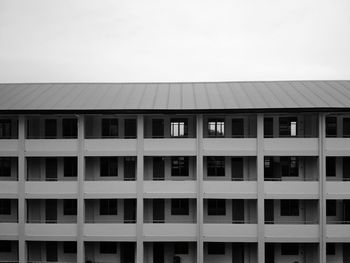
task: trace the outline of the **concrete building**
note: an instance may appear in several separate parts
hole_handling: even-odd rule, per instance
[[[196,262],[235,263],[350,263],[350,81],[291,81],[284,82],[153,83],[123,84],[0,84],[0,262],[49,262],[192,263]]]

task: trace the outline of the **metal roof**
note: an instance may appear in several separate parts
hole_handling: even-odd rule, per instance
[[[278,109],[293,109],[302,108],[306,109],[335,108],[342,109],[350,107],[350,81],[267,81],[262,82],[215,82],[171,83],[84,83],[24,84],[0,84],[0,111],[46,111],[55,110],[59,111],[66,110],[75,111],[106,110],[111,111],[172,110],[227,110]]]

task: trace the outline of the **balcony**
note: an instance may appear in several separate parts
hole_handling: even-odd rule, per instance
[[[135,156],[137,152],[137,139],[127,139],[109,138],[93,139],[89,138],[85,139],[84,146],[85,146],[84,150],[86,156]]]
[[[165,241],[163,242],[170,241],[196,241],[197,237],[197,224],[193,223],[166,223],[162,224],[152,223],[145,223],[143,226],[143,235],[145,241]]]
[[[136,189],[137,185],[136,181],[84,181],[84,197],[93,199],[94,198],[111,198],[115,197],[122,198],[130,198],[136,196]]]
[[[197,151],[197,144],[195,138],[179,138],[174,138],[148,138],[144,139],[144,154],[150,156],[178,156],[176,155],[187,156],[196,155]]]
[[[42,197],[49,198],[54,198],[58,199],[63,198],[77,198],[78,186],[76,181],[26,181],[25,184],[25,193],[27,198],[38,198]]]
[[[27,139],[25,142],[25,150],[27,156],[72,156],[77,155],[78,147],[78,139]]]
[[[337,181],[331,182],[327,181],[326,184],[326,198],[333,199],[350,199],[350,181]]]
[[[31,240],[38,240],[57,241],[76,240],[77,232],[77,227],[76,223],[72,224],[73,223],[55,223],[51,224],[41,223],[26,223],[25,226],[25,231],[26,239]]]
[[[319,182],[301,181],[302,182],[296,181],[275,181],[273,182],[264,182],[265,198],[274,199],[317,199],[319,195]]]
[[[265,225],[265,241],[268,242],[318,242],[319,238],[319,224],[305,224],[305,221],[301,224],[296,222],[290,222],[290,224],[283,224],[275,223],[272,225]]]
[[[85,238],[89,241],[96,241],[100,240],[109,241],[136,241],[136,223],[131,224],[117,223],[84,223],[84,234]]]
[[[170,181],[144,181],[144,198],[165,198],[170,197],[185,198],[195,198],[197,194],[197,181]]]
[[[255,138],[203,138],[203,154],[206,155],[218,156],[222,155],[233,156],[256,156],[257,152],[257,142]]]
[[[288,138],[264,138],[264,154],[267,155],[294,156],[314,156],[318,155],[318,138],[303,138],[292,137]]]
[[[326,155],[331,156],[349,156],[350,154],[350,138],[326,138],[325,141],[325,151]]]
[[[253,199],[257,198],[257,181],[203,181],[203,198],[232,198]]]
[[[17,198],[18,194],[18,182],[16,181],[0,181],[0,198]]]
[[[17,222],[0,222],[0,235],[2,240],[6,239],[11,240],[17,240],[18,238],[19,233],[18,224]]]
[[[328,242],[350,242],[350,224],[341,224],[341,222],[338,222],[338,224],[327,224],[326,229],[326,237]]]
[[[18,154],[18,139],[0,139],[0,156],[17,156]]]
[[[226,224],[222,223],[216,224],[210,223],[205,223],[203,226],[203,235],[204,241],[211,242],[257,242],[257,224]]]

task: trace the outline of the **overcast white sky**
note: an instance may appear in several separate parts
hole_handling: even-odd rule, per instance
[[[175,81],[266,80],[315,79],[350,79],[350,0],[176,0],[172,1],[162,0],[83,0],[79,1],[51,0],[0,0],[0,82],[126,82]]]

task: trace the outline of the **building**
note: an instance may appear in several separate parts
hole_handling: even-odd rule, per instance
[[[350,81],[287,81],[289,82],[100,84],[0,84],[0,261],[13,262],[141,262],[150,263],[173,262],[296,263],[331,263],[350,262]]]

